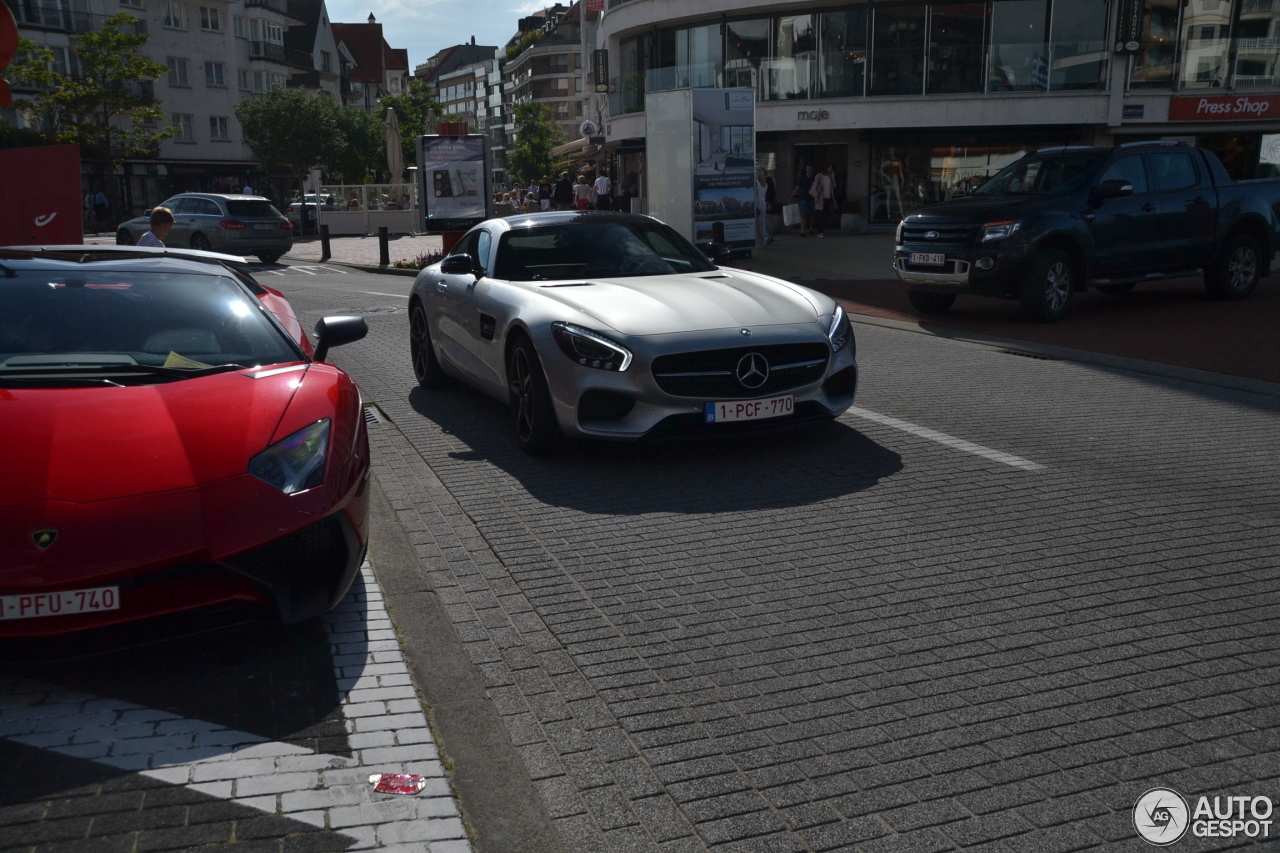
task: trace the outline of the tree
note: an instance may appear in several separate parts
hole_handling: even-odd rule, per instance
[[[386,129],[384,120],[356,106],[339,107],[336,116],[337,131],[332,138],[330,148],[325,159],[326,170],[343,183],[361,183],[371,168],[386,170]]]
[[[24,38],[19,41],[20,58],[11,63],[12,77],[37,91],[33,94],[16,100],[15,106],[34,122],[43,126],[45,136],[52,142],[80,144],[82,157],[96,165],[100,178],[105,177],[107,166],[118,167],[126,157],[154,156],[160,143],[177,132],[166,123],[162,103],[154,98],[148,83],[167,72],[167,66],[137,54],[150,36],[133,31],[137,19],[123,11],[104,20],[100,30],[75,36],[71,52],[80,73],[68,76],[53,70],[53,52]],[[102,181],[111,194],[115,183]]]
[[[424,124],[429,110],[434,110],[437,117],[441,116],[443,109],[439,101],[435,99],[429,84],[420,80],[410,80],[409,91],[404,94],[384,97],[381,101],[384,122],[386,108],[393,108],[397,116],[400,128],[404,161],[406,165],[416,165],[416,138],[424,132]]]
[[[331,155],[335,138],[339,135],[337,108],[331,99],[309,95],[304,89],[277,86],[260,95],[242,100],[234,109],[243,129],[246,141],[259,163],[268,170],[279,171],[298,176],[304,181],[311,170],[325,168]]]
[[[516,127],[515,145],[510,158],[510,172],[527,181],[551,172],[550,150],[564,141],[563,133],[550,108],[546,104],[526,103],[516,105],[514,109],[514,120]]]

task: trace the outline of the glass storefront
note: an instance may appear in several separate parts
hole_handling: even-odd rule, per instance
[[[1247,89],[1280,85],[1280,0],[1144,0],[1142,48],[1131,60],[1128,84],[1134,88],[1176,88],[1186,90],[1224,88]]]
[[[1024,156],[1031,148],[1017,145],[971,147],[939,147],[920,145],[871,144],[870,149],[871,176],[867,211],[870,222],[893,223],[926,205],[948,200],[965,194],[1005,166]]]

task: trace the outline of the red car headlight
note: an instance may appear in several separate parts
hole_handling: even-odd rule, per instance
[[[253,457],[249,462],[248,473],[286,494],[292,494],[316,487],[323,483],[330,420],[326,418],[292,434]]]

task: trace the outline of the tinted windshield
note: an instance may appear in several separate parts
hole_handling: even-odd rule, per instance
[[[533,281],[587,278],[603,278],[674,274],[714,270],[714,266],[686,240],[670,228],[657,222],[638,221],[620,222],[574,222],[514,229],[503,235],[499,247],[495,277],[514,281]]]
[[[280,218],[281,214],[270,202],[263,201],[227,200],[226,204],[229,216],[268,218]]]
[[[1062,194],[1070,192],[1081,186],[1098,166],[1107,158],[1104,152],[1082,152],[1040,157],[1034,156],[1026,157],[1004,168],[974,191],[974,195],[1031,195]]]
[[[45,373],[61,367],[126,365],[176,368],[193,372],[228,364],[251,366],[302,360],[298,352],[270,320],[260,302],[232,278],[222,275],[79,270],[71,272],[19,271],[14,278],[0,278],[0,383],[25,371]]]

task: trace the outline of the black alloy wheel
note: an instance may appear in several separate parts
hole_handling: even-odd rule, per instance
[[[445,378],[433,349],[425,311],[421,303],[415,302],[410,310],[410,341],[411,359],[416,380],[423,388],[436,389],[445,385]]]
[[[514,344],[507,358],[507,373],[511,402],[511,410],[517,441],[522,450],[532,455],[548,453],[558,446],[563,436],[554,414],[550,392],[535,349],[531,341],[523,335]]]
[[[939,314],[948,311],[954,304],[957,298],[956,294],[935,293],[913,290],[908,290],[908,299],[917,312],[924,314]]]
[[[1255,289],[1260,278],[1262,253],[1259,244],[1254,238],[1244,235],[1236,235],[1230,239],[1212,269],[1206,269],[1205,276],[1206,287],[1209,293],[1216,298],[1226,300],[1239,300],[1248,297]]]
[[[207,251],[211,251],[211,245],[208,239],[203,234],[197,233],[190,238],[190,248],[194,250]]]
[[[1074,290],[1071,258],[1061,250],[1051,249],[1039,252],[1032,258],[1021,293],[1021,306],[1026,317],[1039,322],[1057,322],[1066,315]]]
[[[116,245],[129,246],[135,245],[135,241],[131,233],[128,229],[122,228],[116,233]]]

